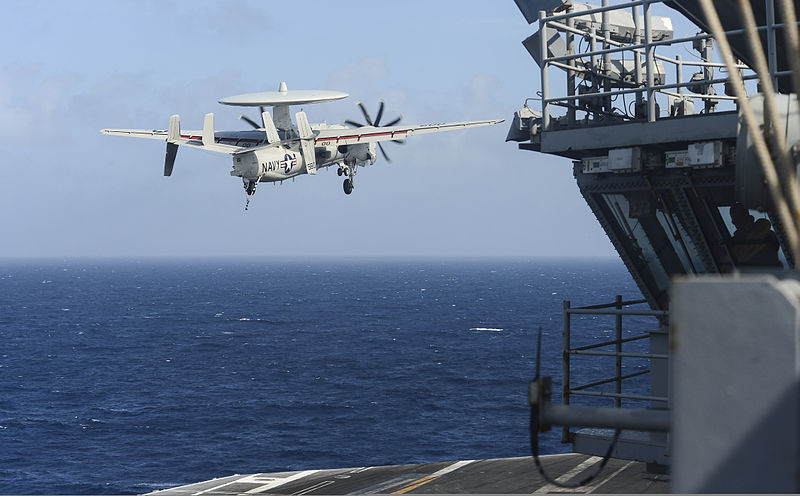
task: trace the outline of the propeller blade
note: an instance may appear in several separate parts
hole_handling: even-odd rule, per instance
[[[385,104],[383,100],[380,100],[379,105],[378,113],[377,114],[374,125],[377,127],[380,126],[380,121],[384,111],[384,108]]]
[[[258,129],[262,127],[263,126],[260,126],[254,121],[248,117],[244,115],[240,115],[239,117],[243,120],[250,124],[253,128]]]
[[[402,116],[398,116],[397,118],[388,123],[384,125],[385,127],[392,126],[398,123],[399,123],[402,118]]]
[[[386,153],[380,142],[377,143],[379,149],[385,160],[389,163],[393,162],[391,160]]]
[[[362,102],[358,102],[358,104],[357,104],[361,110],[364,117],[368,125],[373,126],[374,126],[372,119],[370,117],[366,108],[363,104]]]
[[[359,123],[349,120],[345,120],[344,123],[351,126],[360,127],[364,127],[364,124]]]
[[[258,115],[262,116],[262,128],[266,128],[266,123],[265,123],[263,118],[263,114],[265,111],[266,110],[264,106],[260,106],[260,114]]]

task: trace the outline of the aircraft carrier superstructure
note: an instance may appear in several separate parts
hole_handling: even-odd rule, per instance
[[[159,494],[250,494],[538,492],[800,492],[800,287],[794,270],[799,251],[800,206],[796,170],[800,153],[800,118],[796,88],[800,87],[800,47],[795,0],[688,0],[648,1],[514,0],[533,33],[521,43],[541,70],[540,86],[515,115],[508,134],[534,165],[540,153],[562,157],[573,170],[579,190],[642,292],[643,300],[603,302],[582,307],[563,302],[563,359],[560,402],[554,403],[550,379],[537,377],[531,384],[532,439],[551,426],[562,429],[562,441],[573,444],[574,454],[541,456],[544,478],[533,459],[471,460],[389,467],[372,467],[236,476],[167,490]],[[613,319],[614,338],[587,344],[573,316],[590,314]],[[581,360],[611,359],[609,374],[577,382],[573,373]],[[584,478],[608,453],[612,457],[599,477],[580,487],[560,487]],[[647,321],[646,329],[630,330],[625,323]],[[630,360],[645,361],[646,367],[628,368]]]

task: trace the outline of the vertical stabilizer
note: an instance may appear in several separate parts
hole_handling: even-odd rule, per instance
[[[306,166],[307,174],[316,174],[316,164],[314,142],[314,135],[307,117],[303,111],[301,111],[296,114],[297,129],[299,134],[302,153]]]
[[[176,114],[170,117],[168,131],[168,136],[167,141],[171,143],[175,143],[179,140],[180,136],[180,116]]]
[[[171,116],[169,123],[165,158],[164,169],[164,176],[171,176],[178,149],[177,141],[180,139],[180,118],[177,114]]]
[[[214,113],[209,113],[205,115],[202,136],[202,141],[204,146],[215,145],[214,124]]]
[[[262,120],[265,130],[268,143],[275,143],[280,141],[280,138],[278,132],[270,114],[265,110],[262,114]]]
[[[178,149],[178,145],[174,143],[169,143],[167,143],[164,170],[164,176],[171,176]]]

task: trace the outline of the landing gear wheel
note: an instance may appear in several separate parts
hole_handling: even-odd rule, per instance
[[[344,172],[342,168],[338,168],[337,170],[337,174],[338,176],[342,176],[343,172]]]
[[[353,184],[352,179],[349,178],[344,180],[343,185],[344,193],[348,195],[352,193],[353,189]]]

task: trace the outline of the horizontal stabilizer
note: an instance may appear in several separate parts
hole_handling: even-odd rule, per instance
[[[203,128],[202,135],[202,140],[203,146],[212,146],[215,144],[214,125],[214,113],[209,113],[205,115]]]
[[[271,116],[268,112],[264,111],[262,114],[262,120],[266,132],[267,140],[270,144],[279,142],[280,138],[278,132]]]

